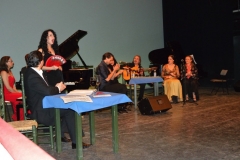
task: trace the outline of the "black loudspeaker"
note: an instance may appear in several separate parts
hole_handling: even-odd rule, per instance
[[[146,98],[142,100],[138,103],[138,107],[141,114],[144,115],[152,115],[158,113],[165,112],[170,109],[172,108],[172,106],[166,95],[161,95],[159,96],[155,96]]]
[[[233,85],[234,89],[236,92],[240,92],[240,80],[238,81]]]

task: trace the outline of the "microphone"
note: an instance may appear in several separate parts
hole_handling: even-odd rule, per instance
[[[181,59],[181,62],[184,62],[184,59]]]

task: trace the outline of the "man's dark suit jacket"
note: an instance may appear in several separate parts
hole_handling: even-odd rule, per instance
[[[99,90],[104,90],[104,87],[111,84],[109,83],[111,82],[106,81],[106,79],[110,73],[110,72],[107,65],[104,61],[101,61],[101,62],[98,66],[96,70],[97,74],[100,75],[100,83],[101,81],[99,88]]]
[[[27,102],[28,106],[31,111],[31,118],[32,118],[36,119],[38,123],[41,123],[47,125],[54,125],[54,113],[53,109],[43,109],[42,101],[45,96],[58,94],[59,93],[59,89],[57,87],[49,86],[47,84],[43,79],[36,71],[31,68],[27,68],[24,74],[24,86],[27,99]]]
[[[96,70],[97,70],[96,72],[99,76],[100,74],[100,83],[101,81],[100,85],[99,90],[102,91],[112,92],[126,94],[127,92],[127,90],[126,85],[118,83],[116,83],[112,81],[106,81],[106,79],[110,73],[110,72],[107,65],[104,61],[101,61],[101,62],[98,66]]]
[[[46,125],[55,125],[55,116],[54,109],[52,108],[44,109],[42,103],[43,97],[51,95],[55,95],[59,93],[59,89],[56,87],[50,86],[44,81],[45,77],[44,80],[36,71],[31,68],[27,68],[24,74],[24,83],[25,91],[27,99],[27,103],[31,111],[31,118],[35,119],[37,122]],[[75,113],[73,110],[69,109],[60,109],[60,114],[62,121],[65,121],[72,141],[74,143],[76,143],[75,126]],[[63,129],[62,132],[62,136],[64,136],[63,133]],[[63,124],[62,122],[62,126],[63,128]]]

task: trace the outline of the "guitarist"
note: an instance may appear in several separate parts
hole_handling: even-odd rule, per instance
[[[145,76],[144,74],[144,70],[142,66],[141,65],[141,57],[139,55],[135,55],[131,64],[129,65],[131,72],[134,72],[135,74],[135,76]],[[141,101],[143,98],[145,87],[146,84],[138,84],[140,85],[140,89],[138,97],[138,101]],[[129,80],[126,80],[127,83],[129,83]]]

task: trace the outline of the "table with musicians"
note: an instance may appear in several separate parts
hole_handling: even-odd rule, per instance
[[[157,76],[155,77],[135,77],[130,79],[129,84],[132,85],[133,83],[134,87],[134,105],[136,110],[137,106],[137,84],[150,83],[154,83],[154,96],[158,96],[159,94],[158,88],[159,90],[158,84],[159,82],[163,82],[163,79],[161,77]]]
[[[59,154],[61,151],[61,132],[60,117],[60,113],[59,109],[71,109],[75,111],[76,131],[76,143],[77,159],[83,159],[82,142],[82,122],[81,113],[85,112],[89,112],[90,136],[90,143],[93,144],[95,143],[95,120],[94,111],[100,109],[111,107],[112,119],[112,133],[113,149],[114,153],[118,153],[118,119],[117,104],[122,103],[131,102],[131,100],[124,94],[112,93],[108,92],[104,92],[102,93],[110,94],[112,96],[104,97],[94,97],[90,96],[93,102],[88,102],[76,101],[68,103],[64,103],[64,101],[59,97],[67,94],[54,95],[52,96],[46,96],[43,100],[43,108],[55,108],[55,112],[56,116],[55,115],[56,127],[56,149]]]

